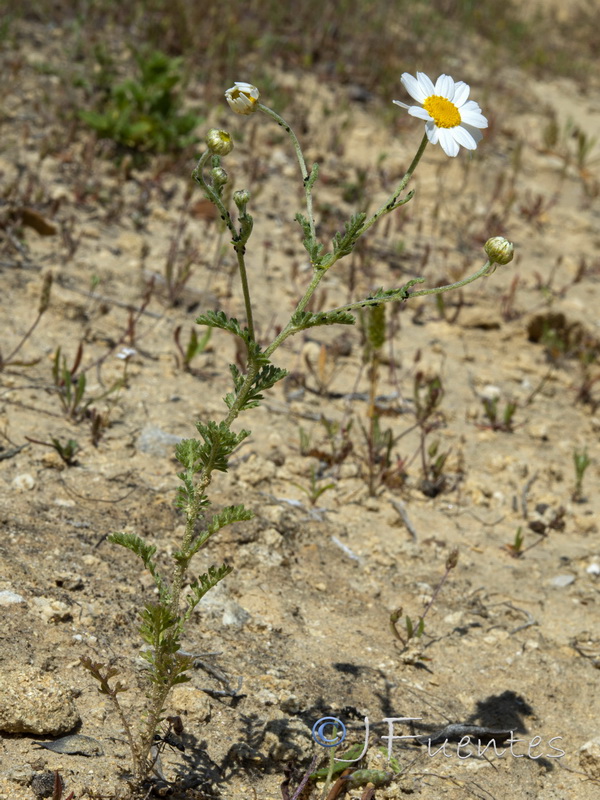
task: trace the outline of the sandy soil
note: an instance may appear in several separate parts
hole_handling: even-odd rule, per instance
[[[502,757],[466,757],[453,743],[437,755],[409,739],[392,743],[401,771],[375,798],[594,798],[600,789],[600,756],[581,759],[580,747],[600,734],[599,512],[598,369],[600,286],[598,149],[581,165],[574,158],[577,129],[590,136],[600,128],[600,89],[563,79],[537,83],[506,66],[472,88],[492,123],[474,158],[447,159],[438,147],[428,149],[415,177],[416,197],[332,274],[317,299],[324,309],[423,274],[430,286],[464,277],[484,264],[482,245],[489,235],[504,234],[516,244],[515,261],[438,305],[419,299],[394,309],[377,389],[387,410],[380,423],[396,437],[392,474],[368,496],[367,383],[360,329],[317,329],[283,347],[275,360],[292,374],[240,422],[252,432],[226,474],[214,480],[214,506],[245,502],[256,519],[221,531],[198,556],[194,574],[226,560],[235,572],[206,597],[188,632],[185,649],[204,656],[190,683],[176,691],[170,711],[183,719],[185,752],[165,750],[162,766],[178,797],[279,799],[286,763],[296,758],[298,773],[319,749],[311,740],[311,726],[322,716],[337,716],[348,725],[348,741],[363,741],[365,716],[372,727],[366,765],[393,773],[381,750],[389,716],[416,718],[396,725],[395,735],[424,735],[455,722],[511,731],[521,742]],[[70,690],[82,722],[76,732],[99,740],[104,755],[66,755],[38,748],[39,735],[5,733],[0,744],[0,798],[34,798],[31,774],[58,769],[76,798],[126,795],[128,759],[120,722],[79,662],[82,655],[118,665],[131,689],[121,697],[133,720],[143,709],[136,615],[153,584],[134,557],[105,540],[112,530],[134,531],[157,545],[162,564],[177,545],[182,519],[172,503],[178,482],[171,444],[153,440],[153,429],[178,437],[194,436],[194,419],[222,418],[234,345],[218,331],[187,373],[181,368],[173,334],[180,325],[185,343],[197,312],[214,307],[243,318],[233,255],[199,191],[187,197],[193,160],[176,164],[160,158],[125,178],[85,130],[71,134],[47,116],[47,98],[60,97],[61,79],[35,68],[60,52],[60,33],[49,41],[33,26],[22,30],[19,52],[3,52],[4,89],[0,151],[1,349],[6,358],[34,320],[44,273],[55,276],[50,307],[17,359],[0,373],[0,520],[0,588],[23,599],[1,607],[0,672],[14,676],[27,666]],[[343,87],[327,87],[303,77],[301,95],[287,114],[308,142],[307,159],[322,163],[315,205],[324,238],[336,231],[352,210],[352,194],[373,210],[402,176],[421,138],[420,123],[400,114],[384,123],[375,105],[352,102]],[[236,188],[250,188],[256,225],[248,260],[259,328],[265,339],[284,322],[310,277],[293,216],[301,205],[294,156],[280,130],[264,117],[236,118],[223,105],[206,122],[227,127],[239,143],[224,164]],[[428,443],[448,452],[443,490],[433,497],[423,493],[412,385],[418,371],[442,379],[444,394]],[[90,417],[67,418],[51,373],[57,347],[71,365],[80,342],[90,404],[109,423],[94,447]],[[400,607],[415,621],[430,601],[454,547],[461,557],[427,614],[424,636],[406,651],[390,632],[389,613]],[[194,272],[173,306],[168,303],[164,266],[180,225],[178,264],[190,252]],[[482,395],[516,403],[513,431],[492,429],[483,412]],[[336,464],[321,416],[345,430],[353,449]],[[52,448],[27,441],[77,440],[76,465],[67,468]],[[573,452],[587,450],[590,461],[579,500],[574,494]],[[312,468],[326,490],[312,508],[307,498]],[[509,552],[520,526],[526,551],[519,559]],[[301,429],[318,455],[301,455]],[[297,75],[277,78],[283,92],[297,85]],[[556,119],[559,141],[548,145],[548,124]],[[127,361],[117,358],[125,345],[137,351]],[[360,194],[360,170],[366,172],[367,192]],[[55,230],[40,236],[40,218]],[[123,376],[126,385],[102,397]]]

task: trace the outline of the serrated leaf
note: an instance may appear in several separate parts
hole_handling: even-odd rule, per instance
[[[193,470],[200,458],[201,444],[198,440],[192,439],[184,439],[177,443],[175,449],[175,455],[178,461],[188,470]]]
[[[196,320],[197,324],[229,331],[238,336],[243,338],[243,334],[241,326],[236,318],[228,318],[223,311],[209,311],[199,316]]]
[[[185,553],[180,551],[173,554],[177,560],[182,559],[188,564],[195,553],[197,553],[210,537],[223,527],[236,522],[247,521],[254,517],[254,513],[245,507],[242,503],[238,505],[229,506],[212,516],[206,528],[198,534],[192,543],[189,550]]]
[[[271,364],[267,364],[259,370],[255,379],[241,408],[243,410],[258,406],[263,398],[262,392],[270,388],[277,382],[287,376],[287,370],[277,367]]]
[[[311,263],[315,266],[319,266],[320,262],[320,256],[323,246],[321,243],[317,242],[311,229],[310,221],[299,212],[295,218],[302,228],[303,235],[303,239],[302,243],[310,257]]]
[[[213,421],[207,423],[197,422],[196,426],[204,441],[198,451],[200,462],[203,468],[215,469],[221,471],[227,471],[228,459],[233,451],[251,432],[243,430],[238,433],[231,431],[224,421],[218,424]]]
[[[353,215],[349,221],[345,223],[344,233],[338,232],[335,235],[333,241],[333,254],[339,258],[343,257],[351,252],[354,247],[358,237],[359,232],[366,218],[366,214],[362,212]]]
[[[108,535],[108,540],[121,545],[129,549],[141,558],[147,568],[152,564],[152,556],[156,553],[157,547],[148,544],[136,534],[123,532],[115,532]]]
[[[347,311],[313,312],[302,311],[294,314],[291,321],[297,331],[303,330],[312,327],[340,324],[353,325],[356,321],[354,315]]]
[[[190,587],[192,595],[187,598],[189,607],[184,619],[188,619],[194,609],[203,597],[227,575],[234,571],[231,566],[223,564],[219,567],[211,566],[208,571],[199,577]]]
[[[153,560],[153,557],[156,552],[157,548],[147,543],[136,534],[123,532],[113,532],[107,537],[110,542],[118,544],[129,549],[141,558],[145,566],[151,574],[159,591],[161,599],[166,598],[167,594],[167,590],[163,580],[158,573],[156,565]]]

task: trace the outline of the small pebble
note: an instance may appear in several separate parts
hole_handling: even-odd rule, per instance
[[[0,591],[0,606],[4,606],[14,604],[24,603],[25,599],[20,595],[8,590]]]
[[[19,491],[25,491],[33,489],[35,485],[35,479],[31,474],[27,473],[23,473],[18,475],[13,479],[12,483],[13,487]]]
[[[575,577],[572,575],[563,574],[555,577],[550,582],[552,586],[559,588],[563,588],[570,585],[575,582]]]

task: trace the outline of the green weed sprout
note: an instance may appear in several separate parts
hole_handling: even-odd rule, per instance
[[[454,548],[450,553],[446,560],[444,573],[434,590],[431,598],[424,609],[415,625],[410,616],[406,615],[404,620],[406,629],[405,635],[401,635],[397,628],[397,624],[401,617],[403,612],[401,607],[391,613],[389,619],[391,632],[394,636],[402,645],[402,654],[406,653],[409,647],[411,640],[421,638],[425,630],[425,619],[436,600],[451,571],[457,567],[459,556],[458,548]],[[414,661],[422,661],[429,660],[420,653],[414,653]],[[407,660],[407,664],[412,662],[412,658]]]
[[[258,88],[239,82],[225,95],[235,113],[248,114],[259,112],[276,122],[289,136],[298,160],[306,210],[296,216],[312,269],[312,278],[286,324],[267,346],[257,341],[245,253],[253,230],[253,219],[248,210],[251,194],[245,189],[233,193],[237,222],[224,201],[224,190],[229,178],[221,162],[234,148],[230,133],[212,128],[206,136],[207,147],[192,174],[207,198],[214,203],[229,232],[238,267],[245,310],[244,323],[219,311],[206,311],[195,322],[208,328],[226,331],[239,340],[245,353],[245,366],[230,365],[232,388],[224,398],[226,408],[221,419],[195,422],[199,436],[181,441],[176,448],[176,457],[181,466],[177,504],[185,519],[183,538],[171,556],[170,573],[160,570],[155,557],[156,549],[135,533],[111,533],[110,540],[136,553],[154,580],[157,595],[146,603],[141,613],[140,634],[147,646],[142,653],[146,661],[146,710],[139,727],[127,726],[135,778],[141,783],[152,770],[151,749],[157,727],[166,714],[169,695],[174,686],[187,680],[192,658],[180,648],[190,618],[205,595],[232,570],[228,565],[215,566],[189,584],[188,574],[193,557],[223,526],[251,519],[253,513],[241,503],[233,504],[216,513],[211,513],[208,490],[217,472],[227,472],[230,457],[250,432],[244,428],[234,429],[238,416],[260,404],[264,394],[287,375],[286,370],[271,362],[273,355],[288,338],[314,327],[334,325],[353,325],[358,310],[454,290],[492,273],[498,263],[507,263],[512,256],[512,246],[505,239],[495,238],[486,244],[487,260],[472,276],[447,286],[415,290],[425,279],[416,278],[399,287],[378,289],[363,298],[326,311],[312,312],[307,307],[321,282],[338,261],[351,254],[358,240],[379,220],[411,201],[414,191],[404,192],[429,142],[440,142],[448,155],[457,155],[458,143],[472,150],[478,139],[469,132],[487,124],[475,103],[466,102],[468,87],[443,75],[436,84],[440,97],[430,103],[426,98],[422,112],[429,105],[432,120],[403,179],[384,203],[370,216],[363,212],[353,215],[328,246],[317,239],[312,196],[319,172],[317,163],[308,170],[297,135],[279,114],[259,102]],[[119,680],[114,684],[115,671],[88,660],[84,664],[100,683],[100,688],[119,710],[119,693],[125,689]],[[455,88],[461,103],[456,107],[451,100]]]
[[[576,481],[574,490],[572,494],[572,500],[575,502],[583,502],[582,483],[586,471],[591,462],[585,447],[582,451],[575,450],[573,454]]]
[[[193,132],[201,120],[193,113],[181,113],[182,100],[175,89],[182,79],[180,58],[172,58],[158,51],[137,53],[135,57],[139,72],[138,79],[128,79],[121,83],[108,85],[98,110],[80,110],[79,117],[102,138],[113,140],[122,150],[131,151],[139,162],[143,162],[145,153],[178,151],[197,141]]]
[[[37,314],[32,324],[28,330],[22,337],[20,341],[8,356],[4,357],[0,348],[0,372],[9,366],[19,366],[26,367],[31,366],[37,363],[39,359],[28,362],[20,361],[15,358],[25,343],[31,336],[50,305],[50,298],[53,279],[52,273],[48,272],[43,276],[42,283],[42,287]]]

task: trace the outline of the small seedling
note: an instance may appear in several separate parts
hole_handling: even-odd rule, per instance
[[[440,376],[429,377],[419,370],[414,376],[413,393],[416,419],[419,430],[420,438],[419,451],[421,456],[422,476],[420,487],[422,492],[429,497],[435,497],[443,490],[446,484],[446,478],[443,471],[450,451],[439,452],[439,440],[426,445],[428,435],[443,424],[443,414],[438,410],[444,395],[443,385]]]
[[[513,418],[518,406],[515,401],[507,401],[501,417],[499,419],[498,410],[499,397],[482,397],[481,400],[485,416],[488,420],[487,423],[480,424],[479,427],[486,428],[496,431],[501,431],[510,433],[514,432],[514,427]]]
[[[78,422],[84,418],[93,404],[102,400],[125,385],[127,381],[127,362],[135,351],[127,347],[116,356],[124,362],[124,373],[123,378],[118,380],[108,389],[97,396],[85,398],[87,379],[84,371],[77,372],[80,366],[83,354],[83,344],[80,342],[71,368],[68,367],[66,357],[62,355],[60,346],[56,349],[52,363],[52,378],[64,412],[72,420]]]
[[[70,467],[78,465],[75,457],[81,448],[75,440],[69,439],[66,443],[62,443],[58,438],[51,437],[51,442],[46,442],[29,437],[25,437],[29,442],[52,448],[56,451],[66,466]]]
[[[175,329],[174,336],[174,340],[180,355],[176,357],[178,366],[186,372],[194,373],[191,364],[192,360],[198,355],[202,354],[206,349],[210,341],[212,333],[212,328],[207,328],[203,334],[199,337],[194,328],[191,329],[189,338],[186,347],[182,346],[180,339],[182,328],[181,324]]]
[[[405,663],[416,663],[429,660],[419,649],[411,655],[407,653],[411,641],[422,637],[425,630],[425,619],[438,596],[450,573],[458,565],[459,553],[458,549],[454,548],[447,557],[445,564],[445,571],[433,592],[432,596],[415,624],[409,616],[405,614],[405,624],[406,632],[403,636],[398,630],[397,625],[403,613],[402,606],[390,614],[390,628],[394,636],[402,645],[401,657],[404,657]]]
[[[297,483],[292,484],[306,494],[312,507],[314,507],[321,496],[328,490],[335,488],[335,483],[329,483],[325,485],[318,486],[319,480],[316,469],[313,465],[310,471],[310,482],[308,488],[302,485]]]
[[[80,110],[79,117],[102,138],[114,141],[120,157],[129,152],[137,164],[144,164],[148,153],[155,152],[160,153],[178,151],[197,141],[193,132],[202,119],[193,113],[181,113],[182,100],[175,90],[182,80],[181,67],[182,61],[159,52],[142,51],[134,55],[139,74],[137,78],[110,84],[106,93],[101,94],[97,110]]]
[[[25,343],[31,336],[39,323],[42,317],[49,307],[51,290],[53,278],[51,273],[46,273],[43,278],[42,287],[37,315],[29,329],[23,336],[17,346],[12,350],[8,356],[3,357],[0,350],[0,372],[9,366],[16,366],[27,367],[32,366],[39,362],[39,358],[32,361],[20,361],[15,358]]]
[[[573,456],[575,472],[575,487],[571,495],[573,502],[584,502],[585,499],[582,490],[582,486],[585,473],[591,462],[587,452],[587,448],[585,448],[581,451],[577,450],[574,451]]]
[[[403,434],[395,435],[391,428],[381,429],[381,409],[377,402],[381,357],[381,351],[388,335],[385,314],[385,306],[381,305],[367,310],[360,318],[364,339],[363,364],[367,364],[367,375],[369,383],[367,418],[367,424],[359,423],[365,440],[367,451],[367,481],[370,496],[374,496],[382,483],[395,488],[404,483],[403,472],[398,467],[400,461],[394,463],[393,449]]]
[[[522,556],[525,551],[523,550],[524,537],[521,526],[518,526],[513,543],[504,545],[504,549],[506,549],[513,557],[518,558]]]

